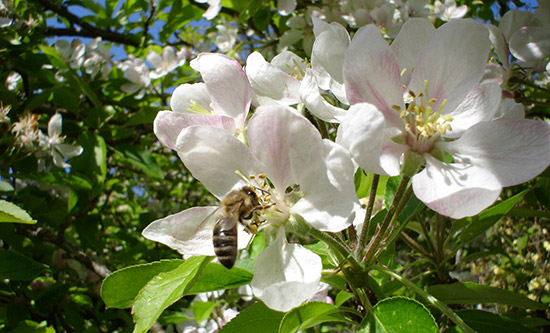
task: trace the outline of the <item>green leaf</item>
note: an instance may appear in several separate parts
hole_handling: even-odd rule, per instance
[[[526,190],[486,210],[479,215],[479,220],[471,222],[469,226],[459,235],[461,244],[465,244],[474,239],[482,234],[499,220],[503,216],[509,212],[523,197],[529,190]]]
[[[71,171],[72,172],[83,174],[87,176],[87,178],[91,180],[96,190],[101,190],[101,186],[104,182],[107,171],[106,160],[107,149],[104,139],[100,136],[88,132],[84,132],[77,138],[76,143],[84,148],[81,155],[74,157],[71,161],[72,166]]]
[[[119,153],[119,157],[122,161],[134,166],[139,169],[143,171],[151,177],[159,179],[163,179],[164,177],[162,170],[158,165],[148,150],[140,148],[141,147],[130,145],[120,145],[114,149]]]
[[[546,309],[545,305],[534,301],[522,295],[509,291],[494,287],[467,282],[463,283],[459,283],[436,285],[428,287],[428,292],[442,302],[446,304],[480,304],[492,303],[503,304],[526,309]]]
[[[269,309],[266,305],[261,302],[258,302],[246,308],[241,312],[221,329],[219,333],[255,333],[259,332],[266,333],[275,333],[279,332],[279,325],[285,314],[280,312]]]
[[[526,327],[514,320],[502,315],[480,310],[464,310],[457,313],[471,328],[478,332],[499,332],[516,333],[537,332]]]
[[[47,267],[21,254],[11,250],[7,251],[0,251],[0,280],[8,279],[13,280],[28,281],[32,280],[41,274]]]
[[[253,274],[246,270],[235,267],[229,270],[218,263],[210,263],[205,268],[200,278],[196,283],[186,294],[197,294],[199,293],[232,288],[247,284],[252,280]]]
[[[212,313],[213,309],[219,304],[216,302],[206,302],[194,301],[191,307],[194,317],[196,322],[199,323],[209,318]]]
[[[54,328],[50,326],[47,326],[47,321],[45,321],[45,320],[40,323],[35,322],[30,320],[25,320],[18,323],[16,328],[12,330],[12,333],[54,333],[56,332]]]
[[[9,192],[14,191],[14,189],[12,185],[8,182],[1,180],[0,181],[0,192]]]
[[[24,210],[12,203],[0,199],[0,222],[9,222],[18,223],[33,224],[37,222],[36,220],[33,220],[31,216]]]
[[[184,260],[178,259],[173,260],[163,260],[146,264],[130,266],[117,271],[111,274],[103,281],[100,293],[102,298],[105,303],[107,308],[127,308],[131,306],[139,292],[151,279],[160,273],[174,270],[182,264]]]
[[[346,314],[346,313],[336,306],[327,303],[319,302],[309,302],[293,309],[285,315],[279,328],[279,332],[283,333],[292,332],[298,332],[299,330],[303,330],[325,322],[335,322],[354,323]]]
[[[382,300],[373,308],[374,322],[374,329],[370,331],[370,327],[364,327],[358,332],[403,333],[423,333],[432,332],[437,333],[439,330],[434,318],[426,308],[420,303],[414,300],[404,297],[393,297]]]
[[[181,298],[193,286],[212,257],[203,257],[192,257],[183,262],[180,266],[171,271],[161,273],[152,278],[139,292],[133,305],[132,309],[135,325],[134,332],[146,332],[155,322],[166,308]]]

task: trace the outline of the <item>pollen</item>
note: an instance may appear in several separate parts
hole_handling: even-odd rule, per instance
[[[427,80],[424,83],[424,91],[416,93],[412,91],[407,92],[408,96],[404,98],[407,106],[404,110],[395,105],[391,108],[399,112],[399,116],[403,121],[405,130],[407,133],[407,141],[414,151],[420,152],[429,151],[438,137],[452,131],[451,123],[453,119],[451,115],[443,115],[442,111],[446,103],[445,99],[437,107],[438,99],[429,97]]]
[[[210,115],[214,113],[213,110],[213,106],[211,102],[209,106],[210,108],[210,110],[208,110],[201,105],[197,102],[193,100],[190,100],[189,102],[190,106],[187,110],[193,113],[202,114],[206,114]]]

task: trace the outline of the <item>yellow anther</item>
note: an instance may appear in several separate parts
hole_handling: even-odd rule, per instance
[[[397,111],[399,111],[402,109],[400,107],[396,105],[392,105],[391,108]]]
[[[408,70],[405,68],[404,67],[400,74],[401,76],[405,75],[403,74]]]

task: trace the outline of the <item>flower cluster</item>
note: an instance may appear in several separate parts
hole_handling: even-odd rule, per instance
[[[248,56],[245,69],[235,60],[221,54],[201,53],[190,65],[202,75],[203,83],[179,85],[171,97],[171,111],[160,111],[154,122],[154,132],[162,143],[175,151],[192,175],[220,200],[233,191],[250,185],[255,189],[260,205],[248,216],[265,235],[267,245],[255,260],[254,277],[251,284],[254,295],[275,310],[287,311],[312,297],[318,288],[322,267],[320,257],[301,245],[287,242],[287,233],[296,231],[302,221],[320,232],[336,232],[351,226],[356,216],[363,218],[352,179],[358,166],[366,172],[382,175],[411,177],[414,194],[432,210],[455,219],[477,214],[496,201],[503,187],[519,184],[536,176],[550,165],[550,127],[544,122],[524,119],[522,106],[504,98],[499,83],[484,77],[491,45],[489,29],[481,23],[467,19],[454,19],[436,29],[429,20],[409,17],[389,45],[377,25],[365,24],[351,38],[343,25],[313,19],[315,37],[309,62],[286,50],[269,62],[257,51]],[[212,230],[217,212],[216,207],[195,207],[151,223],[142,233],[146,238],[166,244],[186,256],[213,255]],[[335,140],[322,139],[318,129],[303,115],[304,108],[317,117],[338,127],[331,135]],[[453,18],[461,15],[450,1],[446,1],[441,14]],[[240,247],[245,247],[250,237],[240,227]]]

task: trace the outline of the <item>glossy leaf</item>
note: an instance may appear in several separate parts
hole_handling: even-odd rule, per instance
[[[111,274],[103,281],[101,289],[101,296],[107,308],[129,308],[133,303],[135,298],[143,286],[145,286],[152,278],[160,273],[174,270],[182,264],[183,260],[177,259],[175,260],[164,260],[145,264],[126,267]]]
[[[220,330],[220,333],[254,333],[258,332],[267,333],[275,333],[279,332],[279,326],[282,319],[283,319],[284,313],[276,311],[270,309],[261,302],[258,302],[246,308]]]
[[[494,287],[466,282],[464,283],[442,284],[428,287],[428,292],[442,302],[446,304],[490,304],[494,303],[508,305],[526,309],[546,309],[545,305],[534,301],[525,296],[506,290]]]
[[[37,221],[33,219],[27,212],[16,205],[10,202],[4,200],[0,200],[0,222],[9,222],[16,223],[33,224],[37,222]]]
[[[293,309],[285,315],[280,325],[279,332],[283,333],[292,332],[297,332],[325,322],[331,322],[354,323],[350,318],[350,313],[334,305],[321,302],[308,302],[299,307]]]

